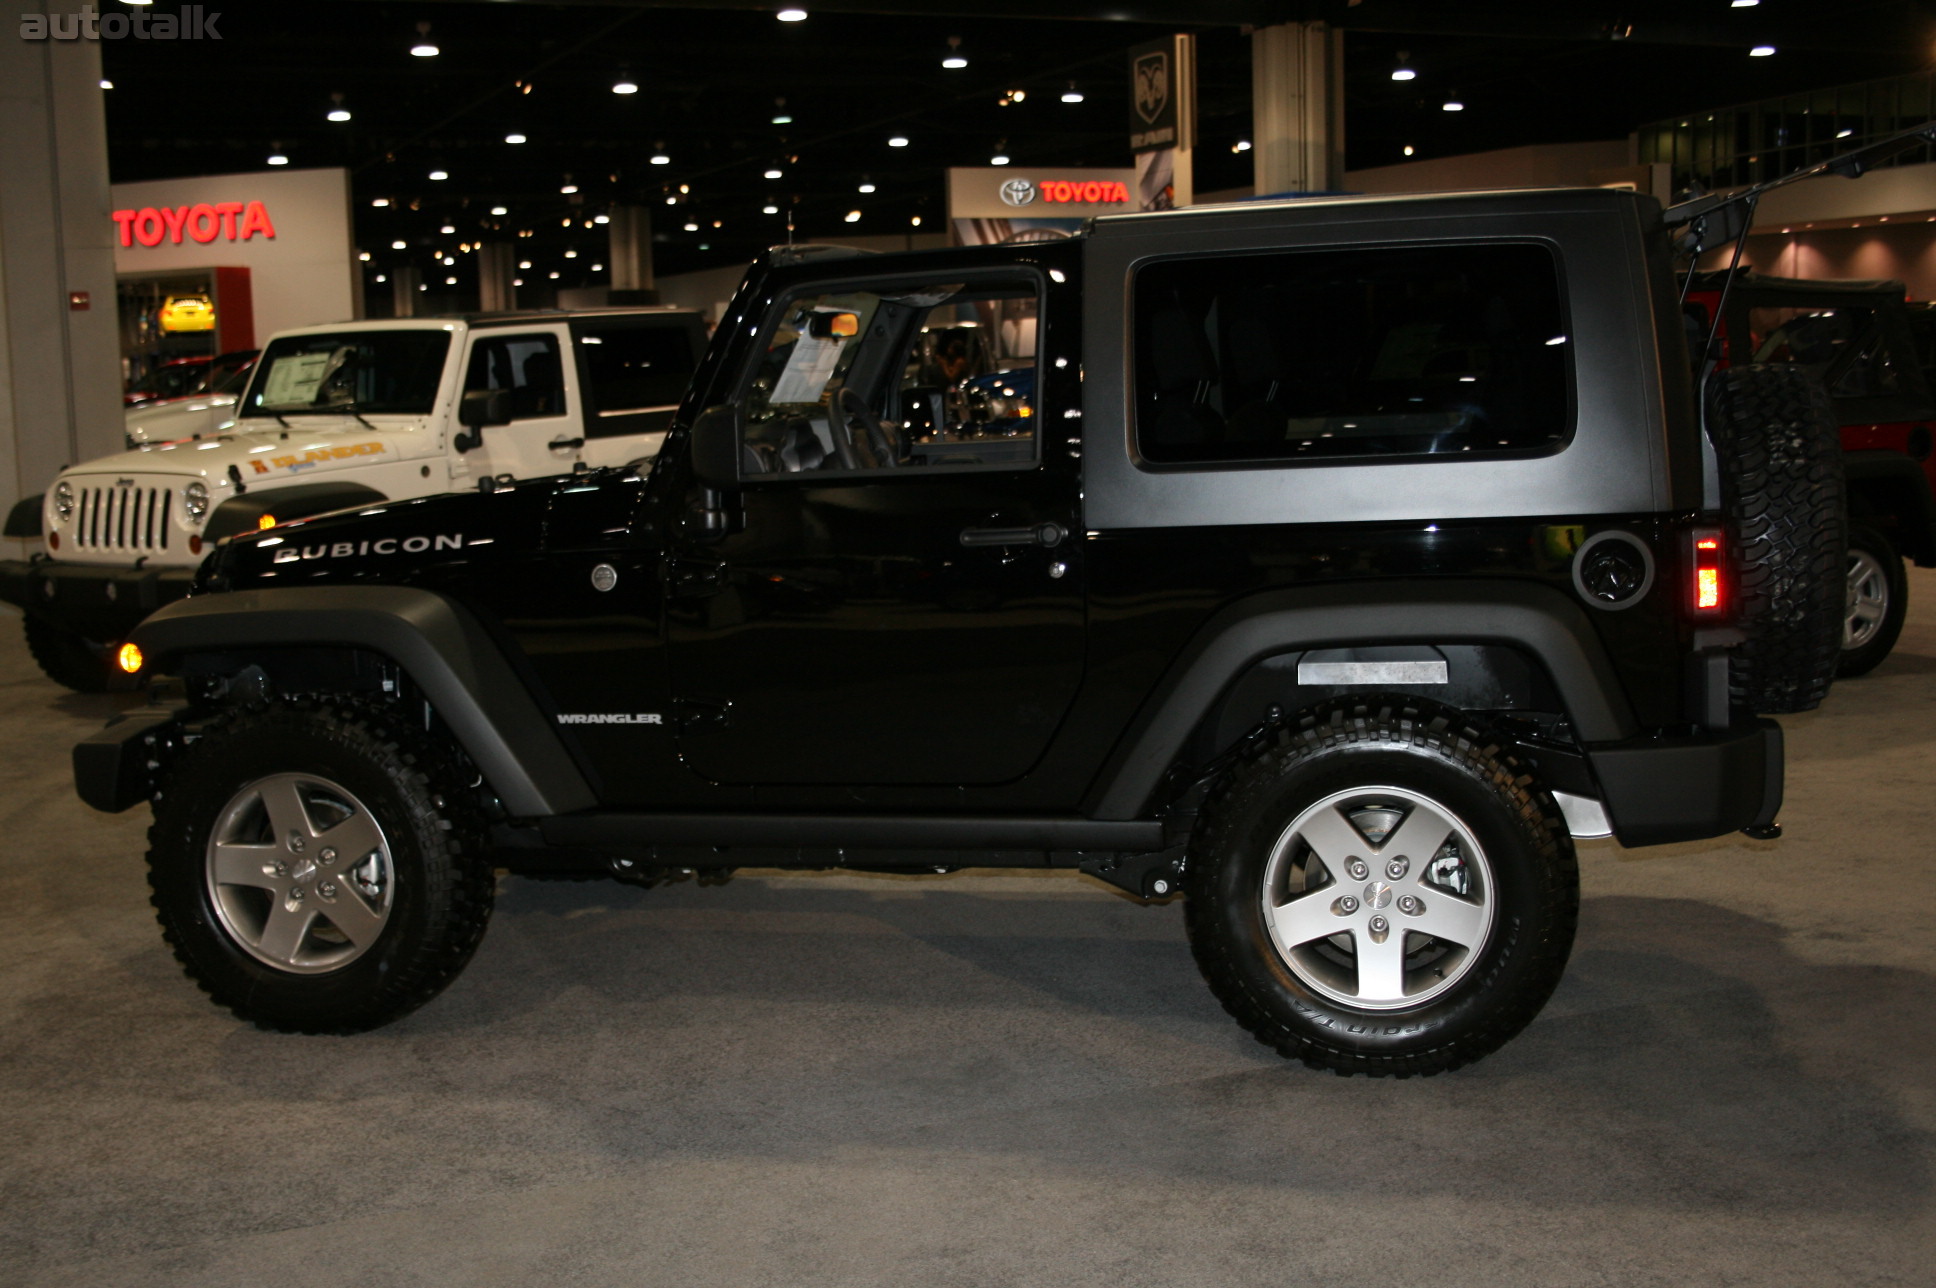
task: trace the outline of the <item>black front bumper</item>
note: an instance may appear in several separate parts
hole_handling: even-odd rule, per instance
[[[0,561],[0,599],[101,645],[125,639],[135,625],[164,604],[186,597],[197,570],[178,567],[147,569],[123,566],[78,564],[43,558]]]
[[[1588,747],[1587,758],[1617,839],[1630,847],[1703,839],[1772,823],[1782,803],[1784,771],[1782,730],[1772,719],[1760,720],[1697,737],[1658,737]]]

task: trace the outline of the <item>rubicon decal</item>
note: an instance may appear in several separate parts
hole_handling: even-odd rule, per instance
[[[423,553],[428,551],[461,550],[466,544],[462,533],[429,536],[419,535],[403,538],[386,538],[331,542],[312,545],[284,545],[273,553],[272,562],[278,564],[313,560]],[[483,544],[485,538],[470,544]]]
[[[275,469],[285,469],[296,473],[325,462],[381,454],[386,451],[385,444],[375,441],[366,441],[317,449],[311,449],[299,454],[276,456],[266,460],[251,458],[249,463],[256,474],[266,474]]]
[[[663,722],[659,713],[567,713],[556,716],[559,723],[577,725],[661,725]]]
[[[182,244],[185,236],[193,242],[207,244],[219,239],[232,242],[250,240],[259,235],[273,240],[277,232],[262,201],[226,201],[172,207],[147,207],[114,211],[111,216],[119,227],[119,246],[159,246],[164,239],[175,245]]]

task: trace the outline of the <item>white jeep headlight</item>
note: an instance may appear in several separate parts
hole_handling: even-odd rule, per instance
[[[76,505],[74,488],[68,481],[62,480],[57,482],[53,490],[54,507],[59,520],[64,523],[74,515]]]
[[[193,480],[186,485],[183,492],[184,510],[191,519],[199,521],[207,514],[210,506],[210,495],[207,485],[199,480]]]

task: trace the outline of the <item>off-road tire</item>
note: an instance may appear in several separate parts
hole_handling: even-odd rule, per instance
[[[222,716],[181,753],[156,796],[148,859],[152,899],[166,939],[186,971],[215,1001],[262,1028],[302,1033],[349,1033],[396,1020],[434,997],[456,977],[482,939],[494,898],[494,874],[485,844],[486,826],[473,786],[477,777],[458,749],[379,704],[330,697],[244,708]],[[351,794],[383,832],[394,889],[379,932],[348,962],[336,968],[282,969],[265,961],[233,927],[234,913],[216,906],[212,831],[250,787],[275,775],[314,776]]]
[[[1814,375],[1790,363],[1719,369],[1707,381],[1705,418],[1718,458],[1723,506],[1728,522],[1728,554],[1739,596],[1737,617],[1746,637],[1732,660],[1730,689],[1734,703],[1762,714],[1802,712],[1819,706],[1837,673],[1845,614],[1847,521],[1839,430],[1825,389]]]
[[[109,681],[109,649],[28,611],[23,618],[26,641],[30,655],[46,675],[57,683],[75,692],[94,693],[107,691]]]
[[[1908,588],[1903,562],[1893,543],[1882,532],[1863,523],[1850,528],[1848,546],[1847,603],[1838,673],[1843,679],[1862,675],[1874,669],[1892,651],[1906,619]],[[1882,599],[1879,616],[1871,602],[1862,617],[1857,616],[1857,589],[1863,590],[1865,600],[1878,596]]]
[[[1450,1071],[1494,1051],[1532,1021],[1559,982],[1574,938],[1579,904],[1577,863],[1566,824],[1550,794],[1537,786],[1499,740],[1455,710],[1410,697],[1375,697],[1330,703],[1263,738],[1213,786],[1203,806],[1188,858],[1186,922],[1194,954],[1214,994],[1241,1026],[1285,1056],[1341,1074],[1402,1077]],[[1375,787],[1405,789],[1439,802],[1478,841],[1489,873],[1493,911],[1489,935],[1439,993],[1416,1005],[1355,1006],[1312,986],[1275,942],[1264,911],[1266,873],[1292,822],[1312,807],[1342,794]]]

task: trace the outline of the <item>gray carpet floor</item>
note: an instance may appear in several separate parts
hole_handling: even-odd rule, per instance
[[[349,1039],[259,1033],[209,1004],[172,962],[145,901],[143,809],[105,817],[73,797],[67,748],[101,724],[112,702],[69,695],[38,676],[11,618],[0,619],[0,1284],[13,1285],[1024,1285],[1928,1285],[1936,1271],[1936,1040],[1931,985],[1936,966],[1936,573],[1916,573],[1912,622],[1898,653],[1871,677],[1839,687],[1823,711],[1789,719],[1788,836],[1625,851],[1606,841],[1582,846],[1585,899],[1579,944],[1559,995],[1524,1035],[1476,1067],[1425,1081],[1343,1079],[1279,1060],[1227,1020],[1192,967],[1178,906],[1141,906],[1077,875],[974,872],[932,879],[749,872],[722,886],[631,887],[504,878],[495,922],[470,970],[440,999],[393,1027]]]

